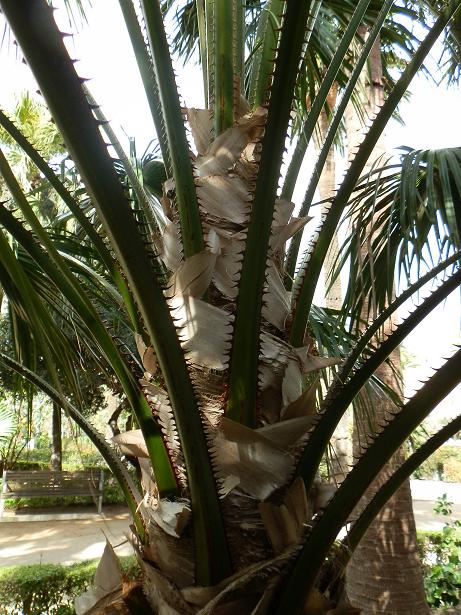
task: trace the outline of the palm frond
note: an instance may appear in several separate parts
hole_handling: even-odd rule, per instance
[[[339,267],[349,259],[349,276],[350,282],[345,299],[345,307],[355,320],[364,310],[370,314],[382,310],[392,294],[393,273],[397,268],[404,284],[410,284],[415,277],[420,277],[425,268],[437,264],[437,260],[448,256],[460,247],[460,227],[459,210],[461,182],[460,164],[461,154],[459,147],[439,150],[403,150],[399,162],[382,169],[373,170],[359,182],[347,220],[351,221],[351,231],[343,245]],[[375,282],[371,282],[371,269],[373,269]],[[369,248],[364,254],[362,247],[366,244]]]

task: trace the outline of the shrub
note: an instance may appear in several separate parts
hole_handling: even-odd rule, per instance
[[[424,581],[428,603],[432,607],[449,607],[458,605],[460,601],[461,583],[461,521],[457,520],[453,522],[446,522],[441,532],[430,532],[418,533],[419,545],[421,558],[424,568]],[[445,494],[437,502],[434,511],[445,516],[451,514],[451,505]]]
[[[98,563],[97,559],[67,566],[55,564],[45,564],[0,568],[0,615],[70,615],[74,613],[73,602],[74,598],[85,590],[92,582]],[[122,569],[127,578],[134,579],[140,576],[140,570],[134,556],[120,558]]]
[[[126,501],[122,491],[117,481],[111,474],[107,473],[104,485],[103,502],[105,504],[126,504]]]
[[[449,482],[461,482],[461,447],[451,446],[444,446],[437,451],[418,468],[414,474],[415,478],[422,479],[437,479]]]
[[[443,473],[444,480],[450,482],[461,482],[461,451],[458,451],[458,456],[449,458],[444,462]]]
[[[17,460],[14,465],[14,470],[38,470],[49,469],[49,465],[45,465],[41,462],[37,461]]]
[[[63,441],[63,469],[71,471],[82,469],[82,467],[91,467],[106,468],[106,464],[97,452],[92,450],[88,451],[83,451],[75,448],[75,443],[71,443],[67,444]],[[49,469],[50,465],[51,447],[49,446],[44,448],[38,447],[32,450],[24,451],[19,458],[14,467],[23,463],[36,463],[45,469]]]

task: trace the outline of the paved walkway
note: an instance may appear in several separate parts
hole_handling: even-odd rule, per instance
[[[447,521],[461,520],[461,503],[457,503],[453,505],[453,512],[451,516],[445,517],[439,514],[435,514],[433,510],[435,503],[431,501],[425,501],[413,500],[413,506],[416,525],[418,530],[428,530],[437,531],[441,530]]]
[[[132,553],[131,545],[127,542],[125,534],[130,522],[129,514],[125,507],[110,507],[104,508],[102,516],[86,509],[59,514],[52,514],[52,510],[39,512],[35,515],[25,514],[14,515],[6,512],[0,523],[0,566],[6,566],[39,563],[70,563],[101,557],[107,537],[113,546],[122,545],[115,549],[118,555],[128,555]]]
[[[119,506],[106,506],[101,517],[91,509],[71,509],[65,513],[57,514],[51,510],[36,511],[33,515],[21,513],[6,512],[0,523],[0,566],[27,564],[44,562],[49,563],[69,563],[101,557],[107,537],[114,546],[119,545],[115,551],[122,556],[132,553],[132,549],[125,536],[130,520],[127,510]],[[433,503],[426,501],[414,501],[415,516],[417,528],[427,530],[441,530],[445,520],[432,512]],[[452,518],[461,519],[461,503],[455,505]]]

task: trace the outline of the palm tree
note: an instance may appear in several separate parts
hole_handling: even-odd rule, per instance
[[[198,1],[198,28],[206,80],[207,110],[183,110],[179,103],[159,2],[141,0],[142,14],[137,15],[130,0],[120,0],[158,132],[166,177],[161,204],[145,191],[125,156],[114,165],[100,131],[101,126],[54,22],[52,10],[44,0],[0,0],[1,7],[28,62],[83,181],[90,202],[80,203],[81,191],[73,195],[7,117],[0,116],[2,126],[12,134],[67,205],[90,258],[69,258],[57,237],[40,223],[2,154],[0,169],[17,208],[0,205],[0,281],[17,315],[31,330],[51,376],[49,383],[4,354],[1,360],[47,392],[92,438],[120,482],[133,516],[133,539],[144,574],[143,586],[152,611],[216,613],[231,609],[249,613],[344,613],[343,579],[346,563],[378,510],[416,466],[461,426],[459,417],[431,439],[399,467],[353,523],[345,539],[336,542],[362,495],[388,460],[425,417],[461,380],[461,351],[457,351],[375,436],[335,493],[318,479],[319,469],[332,434],[343,413],[367,383],[376,384],[372,374],[425,315],[460,284],[458,219],[449,215],[460,194],[459,150],[413,157],[414,165],[388,176],[376,172],[360,177],[376,142],[428,52],[461,4],[450,0],[406,66],[365,137],[301,263],[289,293],[282,282],[294,257],[285,258],[285,243],[305,225],[320,168],[370,50],[393,2],[382,2],[368,38],[350,72],[307,193],[301,217],[292,217],[293,204],[278,196],[278,184],[301,59],[309,48],[309,36],[321,3],[271,1],[259,17],[256,58],[244,90],[244,17],[241,2]],[[447,216],[451,253],[386,307],[379,302],[376,318],[335,373],[340,356],[320,356],[327,317],[311,303],[330,242],[348,204],[357,189],[362,203],[369,203],[357,219],[373,217],[379,197],[381,221],[400,222],[424,240],[441,215]],[[118,379],[140,428],[116,436],[116,448],[108,445],[61,392],[61,381],[76,385],[74,367],[78,350],[68,345],[64,326],[56,327],[56,314],[78,332],[79,345]],[[360,0],[351,16],[307,117],[307,133],[311,134],[369,2]],[[399,305],[442,272],[447,274],[438,288],[377,347],[372,343],[376,332]],[[385,297],[392,289],[392,274],[400,245],[391,234],[389,248],[378,252],[385,275],[364,271]],[[142,474],[142,495],[120,459],[120,451],[139,458]],[[401,202],[400,185],[410,185],[413,204],[406,219],[388,202]],[[113,335],[115,318],[122,314],[127,341]],[[196,143],[191,153],[184,126],[184,112]],[[97,586],[92,603],[111,599]],[[100,315],[110,299],[119,309]],[[275,15],[281,28],[270,28],[268,15]],[[314,372],[322,370],[322,386]],[[369,193],[375,179],[378,189]]]
[[[33,98],[29,92],[22,92],[10,116],[26,138],[33,141],[37,149],[41,152],[48,163],[53,157],[63,155],[64,149],[59,132],[52,122],[45,105]],[[40,179],[35,166],[30,159],[26,156],[20,147],[7,131],[0,130],[0,142],[4,147],[7,153],[7,158],[23,188],[28,191],[33,188],[35,183]]]

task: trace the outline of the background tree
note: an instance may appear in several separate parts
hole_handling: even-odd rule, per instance
[[[55,168],[72,185],[73,181],[70,167],[66,167],[66,155],[61,136],[44,105],[38,101],[29,92],[22,92],[14,109],[8,116],[14,124],[41,154],[44,160]],[[56,225],[57,218],[60,225],[60,216],[65,218],[62,199],[53,191],[36,166],[13,137],[3,127],[0,131],[0,141],[4,148],[6,156],[23,190],[27,195],[39,218],[46,225]],[[46,378],[46,368],[40,360],[33,336],[25,330],[25,326],[9,308],[6,296],[1,319],[1,340],[2,351],[25,361],[27,365]],[[82,369],[76,363],[75,370],[79,372],[78,378],[82,392],[82,408],[85,415],[95,411],[103,404],[102,385],[109,385],[109,379],[103,380],[101,372],[95,379],[94,370]],[[33,420],[32,411],[35,390],[9,370],[4,370],[0,375],[3,393],[24,399],[28,406],[28,423],[27,432],[31,433]],[[52,403],[51,440],[52,445],[50,464],[52,469],[60,470],[62,461],[61,410],[59,405]],[[22,352],[27,345],[27,356],[21,358]],[[74,346],[78,340],[72,339],[70,343]],[[76,337],[69,331],[70,338]],[[1,188],[6,192],[4,183]],[[22,334],[26,339],[20,340]],[[89,356],[85,362],[89,363]]]

